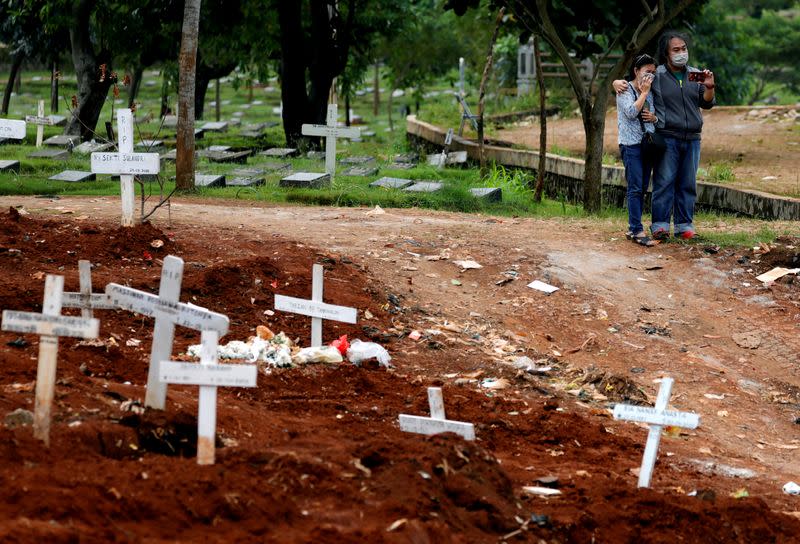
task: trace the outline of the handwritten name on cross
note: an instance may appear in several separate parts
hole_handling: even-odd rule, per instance
[[[429,435],[451,432],[458,434],[467,440],[475,440],[474,424],[470,423],[455,421],[446,419],[441,388],[437,387],[428,387],[428,397],[431,416],[428,418],[420,416],[401,414],[399,416],[399,423],[402,431],[407,432]]]
[[[54,395],[57,361],[58,337],[65,336],[88,339],[99,337],[99,320],[65,316],[61,316],[64,276],[48,275],[46,279],[42,314],[37,313],[3,310],[1,330],[41,335],[40,340],[35,395],[34,436],[44,441],[48,447],[52,404]]]
[[[615,405],[613,412],[614,419],[639,422],[648,424],[650,428],[639,476],[638,487],[649,487],[657,455],[661,433],[663,426],[670,426],[693,429],[699,425],[699,415],[692,413],[667,410],[669,400],[674,380],[670,378],[663,378],[659,390],[654,408],[631,405],[619,404]]]
[[[333,179],[335,176],[336,154],[336,137],[356,138],[360,136],[360,129],[352,127],[337,127],[337,104],[329,104],[327,112],[326,125],[306,124],[302,124],[301,131],[303,135],[316,136],[324,136],[326,139],[325,147],[326,159],[326,171]]]
[[[324,270],[322,265],[316,264],[312,268],[312,300],[307,300],[276,294],[274,308],[278,310],[312,317],[311,326],[311,347],[317,347],[322,346],[322,323],[323,319],[355,324],[357,320],[357,309],[323,303],[323,288]]]
[[[155,318],[145,402],[146,407],[164,410],[166,401],[167,385],[161,382],[158,375],[160,362],[169,360],[172,354],[175,326],[179,325],[188,328],[201,331],[210,330],[215,331],[221,336],[227,333],[229,325],[229,317],[193,305],[179,302],[184,263],[182,259],[174,256],[167,256],[163,262],[159,292],[158,296],[113,283],[107,285],[105,291],[115,306],[136,313]]]
[[[79,284],[80,292],[63,292],[63,307],[76,308],[80,308],[83,318],[93,318],[93,309],[114,309],[115,307],[111,302],[110,298],[104,293],[92,293],[91,264],[89,260],[79,260]]]
[[[199,385],[198,414],[197,463],[201,465],[214,464],[215,456],[217,387],[255,387],[257,383],[257,365],[244,365],[218,364],[218,333],[214,331],[201,331],[201,364],[167,361],[160,362],[159,379],[165,384]]]
[[[44,125],[53,125],[54,123],[53,119],[45,116],[44,109],[45,109],[44,100],[38,100],[37,116],[26,116],[26,122],[37,126],[36,148],[42,147],[43,143]]]
[[[131,109],[119,109],[117,113],[118,144],[119,152],[115,153],[97,152],[91,154],[91,172],[102,174],[115,174],[120,175],[120,191],[122,206],[121,226],[131,228],[134,224],[134,204],[135,200],[134,175],[154,175],[160,173],[160,159],[158,153],[133,153],[134,140],[133,125],[133,115]]]

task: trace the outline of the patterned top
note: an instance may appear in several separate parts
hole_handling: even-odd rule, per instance
[[[638,97],[630,81],[629,86],[627,91],[617,95],[618,129],[618,143],[621,145],[637,145],[641,143],[643,135],[638,117],[639,113],[636,109],[634,104]],[[652,92],[646,97],[646,104],[650,112],[654,111]],[[645,122],[644,125],[647,132],[655,132],[654,124]]]

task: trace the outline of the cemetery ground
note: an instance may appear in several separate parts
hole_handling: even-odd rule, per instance
[[[182,196],[147,224],[127,230],[118,229],[118,197],[67,197],[57,200],[7,195],[0,202],[0,306],[39,312],[45,274],[64,274],[67,290],[77,291],[77,260],[91,259],[95,292],[111,281],[156,293],[162,258],[176,254],[186,262],[181,300],[230,316],[231,327],[222,342],[247,339],[259,324],[308,342],[309,319],[272,310],[274,293],[308,298],[312,262],[326,266],[325,302],[357,308],[358,324],[324,323],[324,342],[346,335],[383,344],[393,356],[391,370],[372,364],[310,365],[259,372],[257,389],[219,389],[217,464],[199,467],[195,462],[197,387],[170,386],[166,411],[142,410],[153,320],[119,310],[95,310],[102,324],[98,341],[61,338],[50,449],[44,448],[14,409],[32,409],[38,336],[0,333],[0,411],[6,417],[0,441],[0,477],[7,496],[0,507],[0,534],[9,542],[132,541],[401,542],[795,542],[800,531],[797,498],[780,491],[785,482],[797,479],[800,340],[798,282],[790,275],[765,288],[754,276],[776,266],[798,267],[800,238],[786,236],[760,248],[670,242],[647,252],[620,238],[621,218],[571,220],[501,217],[418,210],[295,207]],[[610,409],[617,402],[651,404],[663,376],[675,378],[671,407],[700,414],[701,426],[694,430],[666,429],[650,490],[635,488],[647,428],[612,420]],[[427,386],[442,386],[447,418],[474,423],[477,440],[401,433],[398,414],[428,415]],[[759,230],[761,222],[708,218],[699,225],[704,232]],[[200,341],[198,332],[176,329],[175,354]],[[549,296],[525,286],[536,278],[561,288]],[[525,486],[557,488],[559,496],[531,495]],[[483,268],[460,268],[460,260],[476,260]],[[791,224],[771,224],[778,231],[797,229]]]

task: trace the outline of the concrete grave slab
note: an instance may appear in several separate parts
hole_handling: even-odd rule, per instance
[[[472,195],[479,199],[484,200],[490,202],[498,202],[502,201],[502,189],[498,187],[493,188],[472,188],[469,190]]]
[[[163,119],[163,127],[166,128],[173,128],[173,129],[177,127],[178,119],[179,118],[175,115],[166,115]]]
[[[217,152],[224,152],[229,151],[231,150],[231,146],[223,145],[213,145],[206,148],[208,151]]]
[[[80,143],[80,137],[78,136],[61,134],[52,136],[43,141],[44,145],[59,147],[72,148]]]
[[[361,136],[364,137],[373,137],[376,135],[375,131],[369,130],[362,130],[361,132]]]
[[[329,185],[330,183],[330,175],[326,173],[316,173],[300,172],[288,176],[281,179],[279,185],[283,187],[312,188],[317,188]]]
[[[14,172],[19,173],[20,169],[20,162],[15,160],[0,160],[0,172]]]
[[[262,176],[236,176],[231,178],[226,181],[225,185],[231,187],[248,187],[264,185],[265,183],[265,178]]]
[[[96,179],[96,175],[94,173],[90,172],[71,170],[66,170],[48,178],[49,180],[71,182],[79,182],[92,181]]]
[[[465,151],[448,152],[445,163],[446,165],[463,164],[467,163],[467,152]],[[428,164],[436,166],[440,165],[441,159],[441,153],[437,154],[432,154],[428,155]]]
[[[80,154],[90,154],[94,152],[101,152],[106,151],[114,147],[113,143],[106,142],[102,142],[88,141],[89,142],[84,142],[74,147],[73,152]]]
[[[201,128],[205,131],[210,132],[227,132],[229,124],[228,122],[209,122],[204,124]]]
[[[33,152],[26,156],[29,158],[36,159],[66,160],[69,158],[70,154],[68,151],[59,149],[45,149]]]
[[[409,192],[422,192],[429,193],[438,191],[443,188],[444,184],[440,182],[422,181],[415,183],[411,185],[402,190]]]
[[[247,151],[231,152],[207,152],[201,155],[209,160],[209,161],[217,163],[246,163],[252,151],[246,150]]]
[[[327,157],[324,151],[311,151],[307,152],[306,157],[313,160],[323,160]]]
[[[377,174],[379,170],[377,166],[353,166],[341,172],[343,176],[350,176],[365,177],[372,176]]]
[[[259,155],[271,157],[278,157],[282,158],[289,157],[293,157],[298,154],[298,150],[295,148],[272,148],[265,151],[260,152]]]
[[[277,172],[291,169],[291,163],[269,162],[256,165],[251,168],[241,168],[233,170],[232,174],[239,176],[256,176],[263,175],[267,173]]]
[[[370,187],[381,187],[391,189],[403,189],[412,185],[416,182],[410,179],[387,177],[383,177],[369,184]]]
[[[375,162],[376,158],[369,156],[353,156],[340,159],[340,164],[353,165],[362,165],[368,163]]]
[[[226,182],[226,176],[218,174],[201,174],[195,173],[195,187],[221,187],[225,186]]]

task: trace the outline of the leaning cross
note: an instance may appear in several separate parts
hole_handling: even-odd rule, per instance
[[[159,378],[161,382],[166,383],[186,385],[199,385],[198,414],[197,463],[203,465],[214,464],[215,456],[217,387],[223,386],[238,387],[255,387],[257,383],[257,366],[250,364],[218,364],[218,333],[214,331],[201,331],[201,359],[200,364],[182,362],[164,361],[160,363]]]
[[[54,123],[53,119],[45,116],[44,109],[44,100],[39,100],[38,103],[37,116],[26,116],[26,122],[37,126],[37,130],[36,147],[42,147],[43,142],[44,126],[47,125],[53,125]]]
[[[316,136],[322,136],[326,137],[325,149],[326,157],[326,171],[333,179],[335,176],[336,152],[336,137],[356,138],[360,136],[360,129],[351,127],[337,127],[337,104],[328,104],[326,125],[306,124],[302,124],[301,131],[303,135]]]
[[[656,460],[661,433],[663,426],[670,426],[693,429],[699,425],[699,415],[692,413],[666,410],[674,381],[672,378],[663,378],[659,390],[654,408],[621,404],[616,404],[613,411],[614,419],[639,422],[648,424],[650,428],[639,476],[638,487],[649,487],[651,478]]]
[[[80,308],[82,313],[82,318],[93,318],[92,309],[114,309],[115,307],[111,302],[110,298],[104,293],[92,293],[91,264],[89,260],[79,260],[79,282],[80,292],[67,292],[63,293],[63,307]]]
[[[134,188],[134,175],[158,174],[160,170],[160,161],[158,153],[133,153],[134,134],[133,129],[133,115],[131,109],[119,109],[117,113],[118,145],[119,152],[97,152],[91,154],[91,171],[95,173],[120,175],[120,186],[122,205],[122,215],[121,224],[124,228],[133,226],[135,193]]]
[[[51,410],[54,394],[57,360],[58,336],[67,336],[87,339],[99,337],[99,320],[65,316],[61,315],[64,276],[46,275],[45,290],[42,313],[23,312],[4,310],[2,316],[2,330],[41,335],[40,340],[35,395],[34,436],[42,440],[49,446],[49,437]]]
[[[4,119],[0,119],[0,140],[5,139],[14,139],[21,140],[26,137],[26,121],[20,120]]]
[[[194,305],[179,302],[184,260],[174,256],[167,256],[163,262],[159,292],[158,296],[113,283],[107,285],[105,291],[115,306],[136,313],[155,318],[145,402],[146,407],[164,410],[166,400],[167,386],[159,381],[158,372],[160,362],[167,360],[171,357],[174,338],[174,330],[176,325],[200,331],[209,330],[215,331],[220,335],[226,334],[229,326],[229,317]]]
[[[399,422],[401,431],[428,435],[431,435],[448,432],[456,433],[467,440],[475,440],[474,424],[470,423],[450,420],[446,420],[441,387],[428,387],[428,397],[430,409],[430,418],[419,416],[399,414]]]
[[[311,347],[317,347],[322,346],[322,323],[323,319],[355,324],[357,320],[357,309],[323,303],[323,280],[324,270],[322,265],[314,264],[312,270],[312,300],[307,300],[275,294],[274,308],[278,310],[312,317],[311,326]]]

